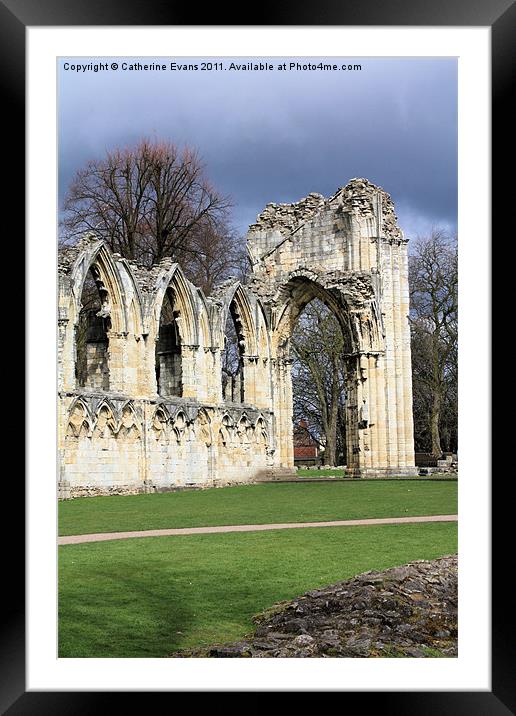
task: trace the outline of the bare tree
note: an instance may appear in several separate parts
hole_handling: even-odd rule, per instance
[[[203,290],[206,295],[210,294],[217,283],[232,276],[241,280],[245,278],[242,268],[245,261],[246,253],[244,240],[236,234],[227,221],[201,221],[197,227],[192,231],[184,248],[176,253],[176,258],[191,281]]]
[[[61,225],[63,242],[72,243],[86,231],[92,231],[105,240],[113,251],[147,266],[167,256],[181,262],[187,273],[201,276],[201,286],[211,288],[215,280],[222,279],[238,260],[236,256],[235,237],[229,226],[230,200],[218,192],[207,179],[205,169],[196,152],[189,148],[181,149],[169,142],[151,142],[144,139],[134,147],[110,151],[103,159],[91,161],[74,176],[65,199]]]
[[[315,299],[305,309],[298,322],[291,339],[291,345],[294,361],[292,371],[294,402],[294,418],[297,423],[304,418],[308,422],[310,435],[325,447],[324,454],[324,462],[328,465],[335,465],[339,452],[344,453],[344,442],[345,438],[344,415],[345,375],[343,354],[346,348],[343,334],[337,319],[321,301]]]
[[[416,242],[409,259],[411,310],[412,366],[416,449],[429,448],[433,456],[440,457],[444,446],[451,450],[457,447],[457,354],[458,328],[458,259],[456,239],[449,237],[443,230],[434,230],[429,237],[419,238]]]

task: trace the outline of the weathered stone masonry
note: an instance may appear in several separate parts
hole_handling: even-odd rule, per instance
[[[180,267],[167,258],[148,270],[113,253],[92,235],[60,253],[58,334],[59,494],[63,497],[229,484],[287,473],[293,470],[292,405],[289,341],[298,316],[312,299],[318,297],[334,312],[347,340],[347,465],[351,476],[414,475],[407,243],[399,229],[389,195],[366,180],[354,179],[328,199],[316,193],[295,204],[269,204],[248,231],[247,244],[253,270],[249,285],[227,280],[208,297],[186,279]],[[238,338],[241,367],[236,403],[224,399],[221,377],[225,322],[230,312]],[[85,277],[92,276],[98,291],[100,308],[90,320],[83,354],[76,341]],[[78,361],[87,378],[79,381]]]

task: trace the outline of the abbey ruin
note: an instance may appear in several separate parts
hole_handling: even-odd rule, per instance
[[[302,309],[314,298],[322,300],[340,322],[346,342],[346,419],[347,473],[352,477],[417,474],[414,465],[407,242],[398,226],[390,195],[364,179],[354,179],[328,199],[315,193],[294,204],[268,204],[246,234],[252,274],[247,285],[228,279],[208,297],[186,279],[180,267],[167,258],[148,270],[110,251],[104,242],[91,235],[59,253],[58,378],[58,494],[62,498],[91,494],[138,493],[194,486],[228,485],[293,473],[291,356],[288,342]],[[238,372],[230,381],[223,380],[226,321],[230,315],[238,338]],[[99,302],[86,314],[82,302],[85,285],[93,286]]]

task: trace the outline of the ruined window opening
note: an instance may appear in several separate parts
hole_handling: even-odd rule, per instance
[[[236,403],[243,403],[245,396],[244,365],[243,357],[245,352],[245,338],[239,312],[234,300],[230,306],[225,326],[224,349],[221,356],[222,370],[222,395],[224,401]]]
[[[297,320],[289,341],[292,361],[293,417],[295,427],[304,421],[310,428],[311,437],[324,446],[321,456],[325,464],[345,464],[346,458],[348,437],[346,433],[346,411],[350,406],[347,397],[347,357],[352,351],[350,330],[344,330],[334,312],[320,299],[314,298],[303,309]]]
[[[183,397],[181,335],[179,326],[181,319],[181,312],[175,308],[175,298],[173,290],[169,287],[166,293],[161,310],[159,332],[156,347],[156,357],[155,361],[156,371],[156,378],[158,394],[164,397]]]
[[[76,351],[75,374],[77,387],[88,388],[94,390],[109,390],[109,331],[111,327],[109,312],[109,297],[96,266],[92,266],[85,279],[81,296],[81,307],[75,330],[75,343]]]

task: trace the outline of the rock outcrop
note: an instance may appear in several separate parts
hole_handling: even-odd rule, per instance
[[[372,571],[321,589],[313,590],[294,600],[278,604],[253,618],[257,626],[253,636],[243,641],[178,652],[172,657],[210,657],[214,658],[243,657],[261,658],[266,657],[453,657],[457,656],[457,556],[449,556],[429,561],[417,561],[381,572]]]

